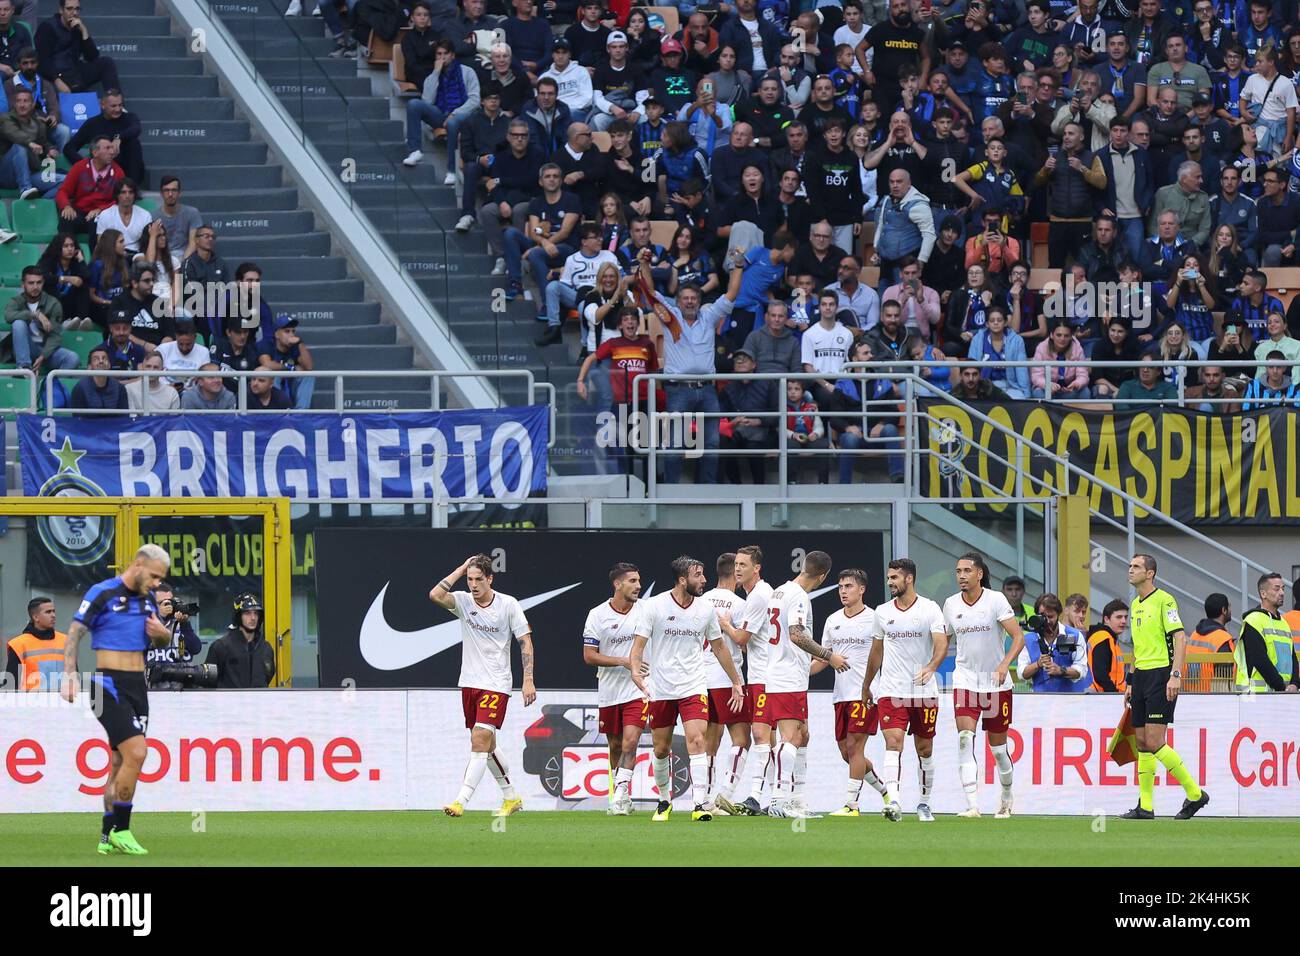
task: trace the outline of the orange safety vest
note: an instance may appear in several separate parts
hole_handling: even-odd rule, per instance
[[[52,639],[45,640],[25,631],[9,641],[8,645],[17,656],[20,666],[20,689],[25,691],[58,690],[60,676],[64,669],[64,651],[67,635],[56,630]]]
[[[1111,654],[1111,662],[1108,675],[1116,690],[1123,693],[1126,689],[1126,681],[1123,660],[1118,644],[1111,632],[1104,627],[1099,627],[1088,636],[1088,664],[1090,673],[1094,675],[1091,690],[1095,692],[1105,692],[1101,685],[1097,682],[1093,656],[1094,649],[1102,643],[1109,643]]]
[[[1300,654],[1300,608],[1283,613],[1283,617],[1291,627],[1293,639],[1293,643],[1297,649],[1297,653]]]
[[[1234,642],[1231,634],[1221,627],[1207,634],[1202,634],[1194,630],[1187,632],[1185,643],[1188,654],[1216,654],[1232,650]],[[1182,689],[1189,692],[1210,692],[1214,668],[1212,663],[1204,662],[1188,663]]]

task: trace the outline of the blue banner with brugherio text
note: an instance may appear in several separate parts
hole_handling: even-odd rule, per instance
[[[288,497],[292,499],[433,499],[443,497],[480,497],[510,500],[546,493],[549,410],[545,405],[484,410],[372,414],[267,414],[139,417],[119,419],[18,415],[22,478],[24,495],[96,495],[146,497]]]

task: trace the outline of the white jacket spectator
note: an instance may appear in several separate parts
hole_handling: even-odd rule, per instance
[[[147,240],[146,231],[153,219],[150,212],[137,204],[138,192],[134,182],[124,179],[115,186],[115,204],[104,209],[97,220],[96,229],[98,234],[102,234],[106,229],[117,229],[123,234],[128,252],[135,254],[143,251],[144,244]]]
[[[557,82],[559,99],[569,107],[575,121],[583,121],[593,106],[594,94],[590,73],[583,67],[569,59],[567,47],[558,43],[553,52],[554,64],[541,75],[552,78]]]

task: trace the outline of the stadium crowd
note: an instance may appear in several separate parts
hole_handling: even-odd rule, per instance
[[[0,0],[0,188],[16,198],[4,217],[14,228],[0,231],[0,242],[17,244],[0,273],[4,311],[0,332],[0,368],[30,368],[42,378],[51,369],[191,371],[311,370],[314,363],[293,315],[275,313],[260,295],[262,268],[252,261],[231,268],[217,251],[217,234],[198,209],[182,202],[182,182],[173,174],[158,178],[160,202],[145,202],[141,191],[149,179],[141,136],[141,117],[127,110],[113,57],[100,53],[82,13],[83,0],[60,0],[57,13],[32,27],[17,14],[36,15],[34,2],[17,11],[13,0]],[[53,406],[81,409],[235,409],[240,379],[93,377],[54,380]],[[247,410],[310,408],[314,382],[311,377],[248,378]],[[74,131],[65,123],[60,96],[98,89],[99,110]],[[44,409],[46,395],[43,380],[37,394]]]
[[[580,389],[603,411],[632,394],[627,381],[640,372],[816,372],[817,386],[779,397],[764,383],[732,383],[688,404],[734,412],[725,440],[769,447],[783,411],[793,440],[843,449],[861,440],[862,423],[841,414],[861,404],[853,382],[836,378],[850,358],[894,370],[905,360],[947,363],[923,372],[932,385],[970,399],[1101,400],[1125,409],[1174,402],[1220,414],[1300,402],[1291,367],[1145,366],[1146,361],[1300,362],[1300,305],[1286,289],[1299,286],[1300,162],[1295,153],[1300,57],[1300,13],[1293,2],[1119,0],[842,0],[803,10],[782,0],[633,8],[625,2],[498,0],[355,4],[355,33],[368,36],[367,11],[383,8],[410,28],[399,39],[405,80],[418,91],[406,98],[408,166],[424,161],[426,128],[447,145],[447,183],[460,186],[459,232],[481,229],[510,299],[531,298],[543,328],[538,345],[560,344],[565,320],[579,320]],[[699,303],[715,306],[708,331],[690,332],[692,358],[675,365],[679,335],[652,322],[642,262],[655,288],[689,316]],[[1124,362],[1124,366],[999,367],[1013,361]],[[624,307],[642,313],[636,334],[621,331]],[[736,295],[725,292],[735,266],[743,273]],[[744,412],[770,412],[761,426]],[[897,397],[887,384],[873,399]]]

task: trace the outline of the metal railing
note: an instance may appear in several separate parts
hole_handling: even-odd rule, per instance
[[[930,425],[941,426],[944,420],[917,409],[914,389],[918,386],[932,391],[933,396],[955,405],[972,418],[1012,440],[1017,448],[1016,461],[1012,462],[987,447],[981,451],[1016,474],[1016,495],[1022,495],[1026,487],[1040,487],[1052,495],[1069,493],[1069,477],[1064,480],[1065,487],[1058,487],[1046,478],[1035,475],[1020,463],[1024,458],[1021,447],[1035,454],[1057,460],[1067,474],[1096,485],[1105,494],[1113,495],[1125,503],[1126,520],[1122,523],[1089,504],[1092,517],[1127,534],[1128,555],[1115,555],[1111,549],[1104,550],[1126,563],[1131,555],[1138,552],[1138,545],[1169,558],[1239,594],[1243,607],[1249,603],[1249,572],[1269,573],[1271,569],[1239,553],[1069,461],[1068,456],[1060,456],[964,402],[945,393],[921,379],[912,379],[909,383],[908,422],[917,422],[923,417]],[[1195,563],[1171,549],[1138,532],[1136,528],[1136,515],[1139,510],[1156,523],[1184,535],[1213,550],[1240,570],[1237,581],[1229,581],[1201,563]],[[963,467],[962,473],[973,480],[983,481]],[[1187,594],[1199,601],[1203,596]]]
[[[1051,369],[1085,368],[1091,372],[1110,369],[1135,373],[1130,377],[1136,380],[1136,374],[1142,367],[1181,370],[1215,367],[1224,370],[1238,369],[1261,370],[1270,367],[1280,367],[1287,370],[1300,369],[1300,364],[1286,360],[1205,360],[1201,359],[1134,361],[1044,360],[978,361],[979,369],[1019,369],[1042,370],[1045,383],[1049,382]],[[1012,400],[1042,402],[1080,406],[1118,407],[1137,406],[1186,407],[1188,403],[1216,405],[1242,404],[1244,396],[1213,398],[1198,397],[1190,399],[1186,398],[1186,375],[1176,375],[1173,384],[1177,390],[1177,399],[1157,399],[1149,398],[1123,399],[1109,395],[1088,397],[1045,395],[1041,397],[1008,397]],[[923,369],[939,369],[957,372],[964,367],[972,367],[972,360],[922,361],[888,359],[866,363],[845,363],[844,371],[878,371],[885,365],[891,370],[889,376],[896,379],[905,374],[916,374]],[[1255,398],[1250,402],[1261,405],[1295,405],[1294,400]],[[1235,385],[1237,377],[1225,374],[1225,380]],[[1002,379],[994,383],[1002,388]]]
[[[444,411],[441,386],[444,378],[522,379],[532,402],[539,405],[538,394],[546,395],[549,414],[548,448],[554,445],[557,415],[554,384],[536,381],[530,369],[463,371],[433,370],[276,370],[262,369],[245,371],[53,369],[46,375],[44,396],[46,413],[56,416],[132,416],[266,413],[291,414],[387,414],[396,411],[422,412]],[[55,379],[81,380],[86,378],[129,380],[143,379],[192,380],[207,378],[236,379],[242,383],[235,391],[236,406],[232,409],[194,409],[149,407],[150,388],[141,388],[142,407],[138,409],[92,409],[55,406]],[[249,407],[249,389],[241,382],[256,378],[285,379],[334,379],[333,408],[261,409]],[[350,407],[346,406],[345,379],[375,379],[376,378],[423,379],[429,382],[430,401],[427,408],[405,409]],[[37,412],[35,388],[26,411]],[[69,396],[76,385],[64,389]],[[501,408],[500,391],[494,390]]]

